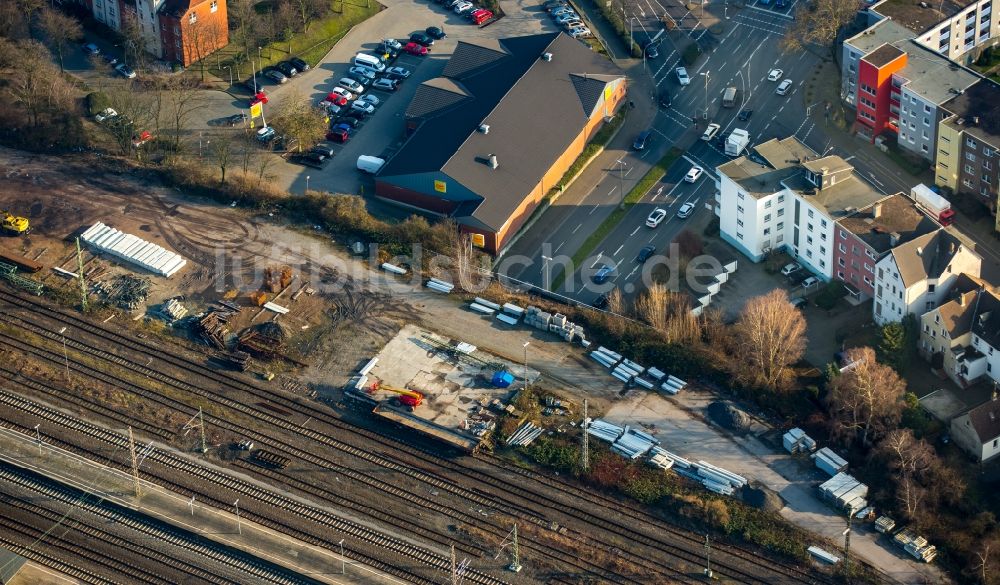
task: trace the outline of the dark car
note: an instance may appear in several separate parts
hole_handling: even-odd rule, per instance
[[[614,267],[604,264],[598,270],[593,277],[593,281],[597,284],[601,284],[609,280],[614,273],[615,269]]]
[[[235,114],[225,119],[225,123],[232,127],[244,124],[248,119],[248,114],[242,113]]]
[[[598,309],[604,309],[608,306],[609,302],[610,293],[606,293],[601,295],[593,302],[592,306]]]
[[[783,9],[787,7],[787,0],[776,0],[775,7],[778,9]]]
[[[349,140],[350,134],[348,131],[340,127],[335,128],[337,129],[332,129],[326,133],[326,140],[333,141],[339,143],[345,143]]]
[[[309,151],[311,152],[295,154],[290,158],[291,162],[314,168],[321,169],[329,162],[330,158],[321,153]]]
[[[636,262],[643,263],[646,261],[654,254],[656,250],[655,246],[651,245],[648,245],[642,248],[636,258]]]
[[[361,121],[365,120],[368,116],[368,114],[362,111],[358,110],[350,110],[345,113],[341,115],[341,118],[352,118]]]
[[[425,34],[431,37],[431,38],[440,40],[446,37],[445,32],[441,28],[432,26],[425,29]]]
[[[375,54],[381,57],[383,61],[391,61],[396,59],[400,53],[400,48],[387,45],[383,42],[378,45],[375,50]]]
[[[356,129],[362,123],[358,119],[351,117],[342,116],[331,122],[330,127],[331,129],[339,125],[345,125],[352,129]]]
[[[269,83],[266,77],[262,74],[258,73],[245,81],[241,83],[242,87],[251,92],[260,91],[261,88]]]
[[[649,42],[645,44],[644,50],[646,58],[650,59],[654,59],[659,58],[658,43]]]
[[[316,152],[325,156],[330,157],[334,156],[335,151],[332,145],[325,143],[321,142],[313,147],[309,152]]]
[[[659,93],[659,100],[658,100],[660,107],[665,108],[669,108],[672,103],[672,97],[669,92],[664,90]]]
[[[790,304],[794,307],[800,310],[804,308],[808,305],[808,300],[804,297],[797,297],[789,300]]]
[[[417,32],[410,35],[409,40],[414,43],[427,47],[434,45],[434,39],[422,32]]]
[[[298,70],[288,61],[284,61],[279,63],[274,67],[280,71],[286,76],[290,78],[298,74]]]
[[[634,141],[633,146],[634,150],[641,150],[645,149],[650,138],[652,134],[652,130],[645,130],[638,135]]]
[[[304,72],[309,70],[310,66],[302,59],[297,57],[293,57],[288,60],[299,72]]]
[[[745,121],[749,119],[753,114],[753,109],[746,109],[739,112],[738,119],[741,121]]]
[[[372,78],[362,73],[354,72],[348,72],[345,76],[346,78],[354,80],[363,85],[367,85],[372,82]]]

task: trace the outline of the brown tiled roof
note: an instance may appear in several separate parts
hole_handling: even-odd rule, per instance
[[[892,234],[898,234],[899,239],[896,245],[904,244],[915,237],[929,233],[940,226],[928,217],[909,199],[900,192],[861,209],[856,213],[838,220],[840,226],[854,234],[878,254],[884,254],[892,248]],[[878,208],[878,217],[876,217],[876,208]]]
[[[982,443],[986,443],[1000,437],[1000,400],[991,400],[971,409],[967,412],[972,426],[976,433]]]
[[[949,294],[951,300],[941,305],[938,310],[942,322],[952,339],[963,335],[971,330],[972,318],[975,313],[979,295],[986,284],[982,279],[963,273],[958,276]]]
[[[949,264],[964,243],[955,236],[944,229],[939,229],[933,232],[917,237],[904,244],[898,246],[891,251],[905,287],[911,287],[914,283],[930,278],[938,278]]]

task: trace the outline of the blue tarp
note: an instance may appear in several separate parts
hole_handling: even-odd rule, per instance
[[[501,388],[505,388],[510,386],[514,380],[514,376],[508,372],[502,370],[495,373],[492,379],[492,384],[497,387]]]

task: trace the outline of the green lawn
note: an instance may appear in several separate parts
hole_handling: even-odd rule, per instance
[[[378,13],[383,7],[375,1],[353,0],[346,2],[330,0],[334,11],[324,19],[311,23],[306,33],[296,32],[289,41],[276,41],[262,47],[260,54],[262,62],[256,65],[257,55],[253,55],[254,62],[259,70],[294,56],[302,58],[312,66],[316,65],[336,43],[346,35],[352,27]],[[235,59],[241,48],[232,43],[217,54],[207,58],[210,63],[209,71],[221,79],[228,79],[229,72],[224,68],[228,65],[235,67]],[[250,77],[250,64],[245,61],[239,67],[241,75],[237,81]]]
[[[590,234],[583,244],[572,256],[571,266],[579,266],[593,251],[618,225],[631,209],[666,173],[669,168],[684,153],[680,150],[672,147],[643,177],[630,191],[626,196],[624,202],[624,208],[617,208],[610,214],[594,232]],[[569,275],[563,272],[555,279],[550,290],[557,290]]]

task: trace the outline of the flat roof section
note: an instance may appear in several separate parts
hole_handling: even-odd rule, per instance
[[[862,59],[876,67],[881,68],[895,60],[906,54],[905,52],[890,44],[886,43],[864,56]]]
[[[994,146],[1000,146],[1000,85],[988,79],[983,79],[966,89],[964,93],[953,98],[942,106],[956,117],[945,122],[948,126],[977,138]]]
[[[925,32],[976,3],[977,0],[885,0],[870,7],[869,10],[890,18],[917,34]]]
[[[895,43],[912,38],[913,34],[911,30],[888,18],[879,21],[844,42],[859,50],[864,55],[876,49],[886,43]]]

